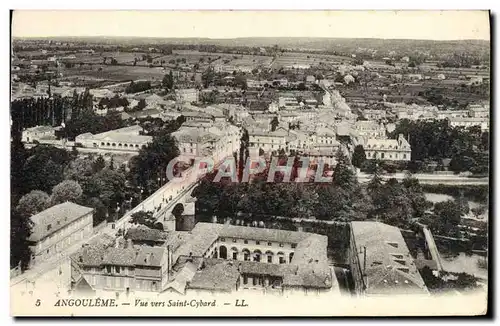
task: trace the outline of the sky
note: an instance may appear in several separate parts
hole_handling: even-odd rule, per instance
[[[82,36],[126,36],[180,38],[192,37],[205,38],[270,37],[313,37],[358,38],[411,39],[446,40],[480,39],[485,41],[490,39],[489,15],[488,11],[117,11],[78,11],[22,10],[13,12],[12,27],[12,36],[17,37]]]

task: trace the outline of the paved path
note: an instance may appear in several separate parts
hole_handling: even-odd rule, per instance
[[[418,179],[421,184],[435,184],[458,185],[489,185],[489,178],[475,178],[457,175],[431,174],[413,174],[412,177]],[[398,180],[402,180],[407,176],[403,173],[397,173],[393,174],[387,174],[381,175],[382,180],[387,180],[393,178]],[[363,173],[358,173],[357,177],[360,183],[365,183],[370,181],[373,176],[369,174]]]

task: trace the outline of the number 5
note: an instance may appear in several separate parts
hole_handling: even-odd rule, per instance
[[[37,299],[35,305],[36,307],[37,305],[37,307],[41,305],[41,300],[39,299]]]

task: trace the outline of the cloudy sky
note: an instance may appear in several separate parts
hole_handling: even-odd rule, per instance
[[[477,39],[490,40],[488,11],[302,11],[135,11],[45,11],[14,11],[12,23],[12,33],[14,37],[67,36],[125,36],[231,38],[238,37],[329,37],[423,39],[444,40]]]

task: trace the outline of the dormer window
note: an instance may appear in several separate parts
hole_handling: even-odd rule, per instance
[[[387,244],[395,248],[398,248],[398,243],[396,242],[387,242]]]

